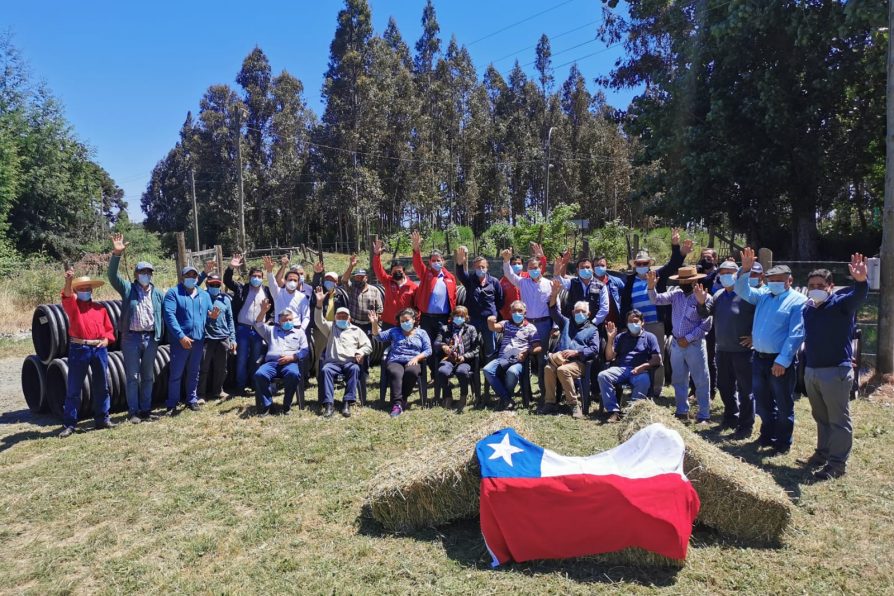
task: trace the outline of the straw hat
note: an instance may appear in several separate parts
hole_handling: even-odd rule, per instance
[[[695,266],[685,266],[678,269],[678,274],[669,276],[669,280],[684,282],[689,282],[698,280],[707,277],[705,274],[698,273]]]
[[[101,286],[105,284],[105,282],[101,280],[96,279],[92,279],[88,276],[83,276],[72,279],[71,287],[76,290],[83,287],[88,286],[92,290]]]
[[[650,266],[654,264],[654,258],[645,250],[640,250],[633,259],[629,259],[629,266],[636,268],[636,261],[649,261]]]

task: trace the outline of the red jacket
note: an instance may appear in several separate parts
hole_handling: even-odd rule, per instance
[[[397,313],[407,307],[414,306],[414,298],[418,285],[407,277],[404,285],[399,285],[383,268],[380,255],[373,255],[372,262],[372,268],[377,278],[384,287],[385,293],[384,308],[381,317],[383,322],[397,326]]]
[[[510,307],[513,302],[520,299],[520,290],[514,285],[503,275],[500,279],[500,283],[504,293],[504,298],[503,307],[499,310],[501,320],[510,320],[511,316]],[[546,257],[543,256],[540,258],[541,272],[545,275],[548,263]],[[519,276],[525,278],[530,276],[524,268]]]
[[[104,306],[92,301],[83,302],[76,299],[75,293],[68,296],[62,295],[61,301],[63,309],[69,319],[69,337],[78,339],[89,340],[107,339],[111,343],[115,341],[115,333],[108,312]]]
[[[414,251],[413,256],[413,267],[420,279],[420,283],[415,295],[416,308],[422,313],[427,313],[432,291],[434,280],[438,275],[437,273],[427,267],[418,251]],[[440,270],[444,275],[444,281],[446,286],[450,311],[452,312],[456,305],[456,295],[457,283],[455,277],[445,267]]]

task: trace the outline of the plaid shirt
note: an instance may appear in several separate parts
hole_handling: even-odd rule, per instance
[[[148,332],[154,330],[154,316],[151,286],[149,291],[145,290],[141,285],[135,284],[139,298],[136,308],[132,311],[129,330],[139,332]]]
[[[648,290],[650,301],[657,306],[672,305],[672,328],[673,336],[678,339],[684,338],[690,343],[703,339],[712,327],[712,317],[702,319],[698,313],[698,304],[694,294],[686,294],[678,287],[673,287],[667,291],[659,293],[654,289]],[[707,300],[712,301],[710,295]]]
[[[380,316],[384,307],[380,291],[372,285],[367,284],[366,289],[362,290],[357,286],[352,283],[348,291],[348,306],[353,323],[369,324],[368,311],[375,310]]]

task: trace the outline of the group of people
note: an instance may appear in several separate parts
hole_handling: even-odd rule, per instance
[[[280,379],[284,390],[282,413],[287,414],[312,365],[317,368],[322,416],[334,415],[336,379],[345,380],[341,413],[348,418],[363,386],[373,338],[389,348],[381,369],[391,393],[391,417],[401,416],[407,406],[407,397],[427,369],[444,394],[444,405],[463,411],[479,368],[503,409],[514,407],[515,386],[536,368],[542,395],[539,414],[557,413],[559,387],[573,418],[583,418],[581,389],[596,381],[606,423],[621,419],[617,390],[629,384],[632,400],[659,396],[664,383],[663,347],[667,333],[677,417],[703,425],[710,421],[710,401],[717,387],[724,407],[722,425],[740,439],[751,437],[756,414],[762,419],[756,445],[782,455],[792,444],[797,356],[803,342],[806,347],[806,389],[818,428],[817,449],[805,462],[819,479],[844,475],[852,437],[848,403],[853,376],[851,343],[856,313],[868,294],[863,255],[853,254],[849,267],[855,286],[835,292],[831,273],[823,268],[809,273],[807,295],[790,290],[794,279],[788,266],[776,264],[765,272],[750,248],[743,249],[740,262],[719,260],[714,249],[703,250],[696,266],[684,265],[694,246],[674,229],[669,262],[657,267],[647,251],[637,252],[625,277],[608,274],[606,257],[579,258],[574,276],[566,273],[572,256],[568,250],[555,259],[552,279],[546,278],[547,257],[534,242],[527,261],[509,249],[502,250],[502,278],[492,276],[486,257],[469,258],[465,246],[455,251],[455,275],[446,268],[443,254],[433,250],[423,259],[421,235],[412,232],[413,268],[420,282],[411,281],[401,261],[393,261],[387,272],[380,261],[385,245],[377,239],[372,249],[372,268],[384,287],[384,298],[354,257],[344,275],[325,271],[322,262],[315,264],[312,284],[306,281],[304,268],[282,257],[277,273],[272,257],[264,257],[264,268],[250,267],[244,282],[234,281],[234,271],[244,266],[242,255],[235,255],[221,278],[211,262],[202,273],[190,265],[181,269],[181,282],[163,294],[152,282],[152,264],[137,262],[132,283],[120,274],[120,262],[127,245],[121,234],[114,235],[108,278],[123,300],[118,332],[124,357],[129,422],[140,423],[158,419],[151,409],[155,354],[165,332],[172,347],[165,415],[177,415],[180,403],[196,411],[205,400],[229,398],[223,391],[229,353],[235,353],[235,387],[241,393],[253,390],[258,416],[271,414],[273,380]],[[68,272],[61,302],[70,320],[69,380],[62,437],[74,433],[81,386],[88,369],[93,376],[93,404],[97,427],[110,428],[106,347],[116,336],[105,309],[92,301],[92,290],[105,282]],[[454,404],[450,379],[458,381],[461,398]],[[690,412],[690,386],[698,406],[693,417]],[[457,287],[465,287],[465,304],[457,303]],[[319,361],[308,362],[312,341]]]

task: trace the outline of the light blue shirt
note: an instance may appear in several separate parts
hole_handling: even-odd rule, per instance
[[[515,286],[519,289],[521,301],[527,306],[526,319],[541,319],[549,316],[548,304],[552,289],[551,284],[542,274],[537,282],[529,277],[521,277],[513,272],[509,261],[503,261],[503,275]]]
[[[774,362],[786,368],[791,365],[804,339],[803,312],[802,308],[807,300],[805,296],[790,289],[777,296],[773,295],[766,286],[754,288],[748,284],[749,275],[741,270],[735,286],[735,292],[746,301],[756,306],[752,331],[752,346],[755,351],[768,354],[779,353]]]
[[[448,295],[446,285],[444,279],[444,272],[440,271],[434,281],[428,307],[428,314],[447,314],[450,312]]]

